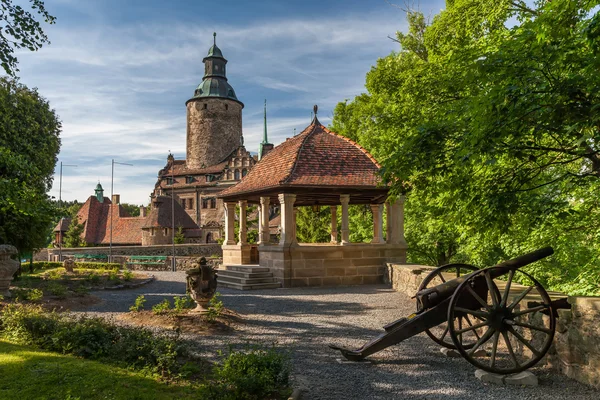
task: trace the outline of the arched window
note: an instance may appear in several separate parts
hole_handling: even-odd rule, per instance
[[[235,178],[233,179],[237,180],[240,180],[240,172],[239,170],[235,170]]]
[[[212,241],[212,233],[209,232],[206,236],[206,243],[211,243]]]
[[[242,172],[242,177],[245,177],[247,175],[248,171],[247,169],[243,169]]]
[[[210,200],[210,204],[211,208],[216,208],[216,200],[215,198],[211,198]]]
[[[232,174],[230,170],[227,172],[227,180],[231,180],[232,178]]]
[[[205,109],[207,109],[207,105],[205,102],[203,105],[204,110]]]

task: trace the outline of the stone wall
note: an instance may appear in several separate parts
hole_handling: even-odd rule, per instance
[[[578,381],[600,389],[600,297],[569,297],[568,302],[573,306],[571,310],[562,309],[558,311],[557,327],[553,344],[546,356],[545,362],[554,369]],[[420,283],[434,267],[389,263],[387,265],[386,282],[391,284],[394,289],[410,296],[414,295]],[[542,325],[547,317],[535,312],[528,323]],[[529,351],[519,343],[513,343],[516,353],[525,353]],[[522,291],[524,287],[513,283],[512,287],[517,294]],[[567,296],[551,291],[550,296],[554,299]],[[539,301],[540,299],[533,296],[528,296],[527,301]]]
[[[162,255],[169,256],[173,254],[173,245],[157,245],[155,246],[113,246],[112,251],[113,257],[120,256],[140,255],[141,256],[160,256]],[[209,257],[212,255],[222,256],[222,250],[220,244],[177,244],[174,246],[176,256],[182,256]],[[62,251],[63,256],[78,254],[109,254],[109,247],[80,247],[78,248],[63,248]],[[54,256],[58,257],[59,251],[56,249],[48,249],[50,259]]]
[[[187,150],[186,163],[188,168],[202,168],[218,164],[230,155],[241,144],[242,128],[242,105],[235,101],[223,98],[200,98],[192,100],[187,103]]]
[[[337,245],[327,244],[296,244],[289,246],[259,246],[259,253],[260,266],[269,268],[275,278],[285,287],[328,286],[374,284],[383,282],[386,262],[391,261],[401,262],[405,260],[405,249],[397,245],[383,244],[368,244]]]

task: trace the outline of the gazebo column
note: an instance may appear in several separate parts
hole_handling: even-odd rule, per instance
[[[350,195],[340,195],[340,199],[342,212],[341,238],[341,243],[342,245],[350,243],[349,240],[349,215],[348,208],[350,197]]]
[[[269,217],[269,209],[270,197],[260,197],[260,219],[259,224],[261,228],[261,236],[260,241],[261,245],[268,245],[270,242]]]
[[[400,196],[397,200],[390,204],[389,208],[388,225],[388,243],[395,244],[406,244],[404,233],[404,196]]]
[[[381,204],[371,204],[370,206],[372,211],[373,217],[373,239],[371,243],[377,244],[384,243],[382,235],[382,206]]]
[[[247,200],[240,200],[239,203],[240,212],[239,221],[239,240],[238,245],[243,245],[247,244]]]
[[[279,244],[281,245],[290,244],[296,241],[296,239],[294,235],[295,231],[294,222],[294,203],[296,198],[296,194],[279,194],[278,198],[281,206],[280,214],[281,216],[281,236]]]
[[[235,216],[235,212],[236,202],[224,202],[225,212],[225,238],[224,243],[227,245],[236,245],[235,238],[235,234],[234,230],[235,230],[234,224]]]
[[[385,205],[386,209],[386,243],[391,243],[392,237],[392,206],[390,202],[386,201]]]
[[[337,243],[337,206],[330,206],[331,220],[331,243]]]
[[[263,241],[263,233],[262,214],[262,206],[258,205],[257,209],[258,217],[258,232],[257,245],[261,245]]]
[[[298,208],[296,207],[294,207],[293,215],[293,219],[292,232],[293,242],[297,242],[297,220]]]

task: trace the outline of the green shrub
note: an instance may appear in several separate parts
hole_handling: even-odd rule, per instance
[[[178,338],[168,338],[160,336],[154,336],[152,332],[143,328],[122,327],[113,325],[100,318],[75,317],[53,313],[44,312],[40,306],[31,305],[9,304],[0,311],[0,335],[4,338],[27,345],[35,345],[47,350],[72,354],[82,357],[148,371],[167,377],[177,372],[179,366],[177,359],[187,357],[187,353]]]
[[[63,263],[61,262],[56,262],[38,261],[34,261],[33,264],[34,271],[37,270],[53,269],[63,267]]]
[[[43,291],[39,289],[31,289],[27,294],[26,299],[32,302],[38,302],[42,300],[43,296]]]
[[[53,295],[62,298],[66,297],[67,291],[67,287],[56,282],[50,282],[47,287],[47,290]]]
[[[107,278],[108,280],[113,282],[115,283],[119,283],[120,281],[120,279],[118,275],[118,271],[110,271]]]
[[[222,313],[224,308],[223,303],[220,299],[220,293],[216,292],[212,299],[208,302],[208,310],[205,315],[205,319],[209,322],[214,322]]]
[[[139,295],[136,299],[134,305],[133,305],[128,309],[133,312],[137,312],[143,309],[145,304],[146,300],[144,295]]]
[[[192,308],[195,306],[195,302],[188,296],[177,296],[173,298],[174,304],[174,310],[178,312],[182,312],[186,309]]]
[[[155,305],[152,308],[153,313],[159,315],[157,314],[162,314],[167,312],[171,307],[171,305],[168,299],[164,299],[162,302]]]
[[[124,282],[125,281],[131,281],[131,278],[132,280],[134,276],[133,272],[132,272],[128,270],[124,270],[122,274]]]
[[[86,279],[91,283],[94,285],[100,283],[101,277],[97,274],[95,272],[91,272]]]
[[[82,269],[97,269],[114,270],[118,270],[121,268],[121,264],[117,263],[97,262],[76,262],[75,264],[75,268]]]
[[[50,280],[58,280],[62,278],[63,272],[61,269],[52,269],[45,273],[45,277]]]
[[[291,363],[289,355],[281,352],[272,347],[268,348],[253,346],[241,351],[230,351],[221,363],[215,367],[214,372],[215,380],[201,385],[199,392],[199,398],[224,399],[232,400],[239,399],[257,400],[262,399],[287,397],[291,392],[289,378],[291,370]]]
[[[81,296],[83,296],[89,293],[89,288],[83,285],[78,285],[73,289],[76,295]]]

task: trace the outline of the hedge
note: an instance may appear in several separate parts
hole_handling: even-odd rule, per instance
[[[117,270],[121,268],[121,264],[117,263],[97,262],[75,262],[75,268],[86,269],[108,269]],[[41,270],[58,268],[63,267],[63,262],[58,262],[37,261],[33,262],[34,270]]]

